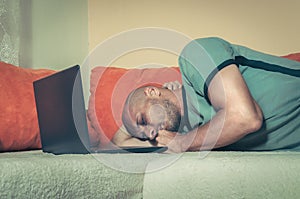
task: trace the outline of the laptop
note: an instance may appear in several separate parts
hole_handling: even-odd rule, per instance
[[[87,123],[81,76],[80,70],[80,66],[76,65],[46,77],[33,82],[34,92],[38,117],[38,124],[39,124],[42,149],[45,152],[56,154],[76,154],[99,153],[145,153],[154,152],[158,153],[166,151],[168,147],[158,147],[154,146],[146,147],[128,147],[122,148],[115,146],[113,148],[97,150],[93,150],[90,146],[90,142]]]

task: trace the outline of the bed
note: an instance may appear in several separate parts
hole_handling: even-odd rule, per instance
[[[215,151],[207,153],[189,152],[175,155],[169,154],[99,154],[77,155],[73,154],[56,156],[37,150],[32,151],[0,153],[0,198],[151,198],[259,198],[299,198],[300,194],[299,186],[300,182],[300,153],[296,152],[219,152]],[[107,161],[115,161],[114,165],[109,165]],[[130,164],[130,168],[125,165]]]

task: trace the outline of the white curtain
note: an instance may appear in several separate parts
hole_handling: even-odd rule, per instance
[[[0,61],[10,63],[15,65],[19,65],[19,56],[20,36],[20,29],[19,25],[20,15],[20,0],[0,0]]]

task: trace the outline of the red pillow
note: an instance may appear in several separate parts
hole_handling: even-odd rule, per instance
[[[293,60],[298,61],[300,62],[300,53],[292,53],[294,54],[290,54],[282,57]]]
[[[153,68],[141,69],[128,69],[112,67],[97,67],[92,70],[91,75],[90,89],[91,95],[89,100],[88,115],[91,125],[90,134],[94,148],[96,144],[103,146],[109,143],[116,132],[122,124],[121,117],[123,106],[128,94],[134,89],[147,84],[152,84],[161,85],[166,82],[170,82],[176,80],[181,82],[181,75],[178,67]]]
[[[0,151],[11,151],[20,150],[41,148],[35,102],[32,83],[35,80],[53,73],[55,71],[45,70],[40,70],[26,69],[19,67],[17,67],[0,61]]]

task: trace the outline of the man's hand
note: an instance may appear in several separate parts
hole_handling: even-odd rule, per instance
[[[163,88],[166,88],[170,90],[176,90],[181,88],[182,87],[181,83],[177,82],[179,81],[175,81],[173,82],[168,82],[164,84],[163,83]]]
[[[188,150],[189,146],[192,143],[191,138],[193,138],[192,134],[189,135],[185,134],[180,134],[175,132],[171,132],[166,130],[160,130],[156,139],[157,143],[158,141],[158,146],[168,146],[168,150],[169,152],[178,153],[184,152]]]

